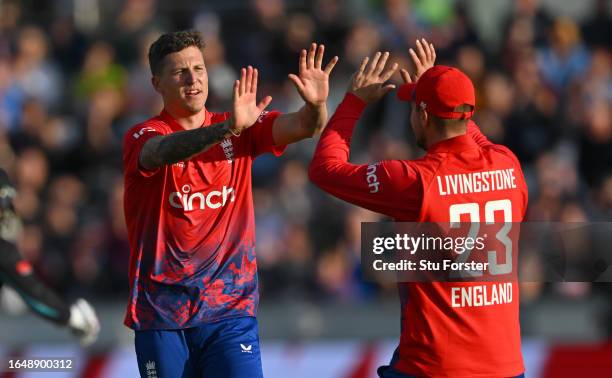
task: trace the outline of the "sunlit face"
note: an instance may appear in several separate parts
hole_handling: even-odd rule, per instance
[[[164,60],[160,74],[153,77],[152,81],[156,91],[162,95],[164,107],[172,113],[187,116],[199,113],[204,107],[208,93],[208,79],[202,51],[193,45],[180,51],[167,55]]]
[[[417,145],[422,148],[426,150],[425,132],[424,128],[425,126],[425,122],[423,117],[421,113],[417,107],[414,102],[411,105],[411,110],[410,121],[411,127],[414,133]]]

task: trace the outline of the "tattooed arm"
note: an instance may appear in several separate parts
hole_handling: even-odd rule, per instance
[[[207,150],[224,139],[230,137],[234,128],[232,128],[230,118],[226,121],[203,128],[196,129],[177,132],[164,136],[157,136],[150,139],[143,146],[139,158],[139,164],[143,169],[151,170],[161,166],[175,163],[181,161],[187,160],[198,154]]]
[[[168,135],[153,137],[144,144],[139,156],[139,163],[142,168],[149,170],[165,165],[171,164],[188,159],[208,149],[231,135],[238,135],[245,129],[254,124],[259,116],[271,101],[271,97],[267,96],[258,105],[256,101],[257,81],[258,74],[257,70],[250,67],[241,70],[241,79],[234,82],[233,111],[231,117],[223,122],[202,128],[177,132]]]

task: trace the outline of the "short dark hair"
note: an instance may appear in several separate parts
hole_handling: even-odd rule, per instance
[[[204,49],[205,45],[201,33],[195,30],[186,30],[163,34],[150,46],[148,56],[150,68],[153,75],[159,75],[162,69],[164,58],[168,55],[182,50],[190,46],[194,46],[201,50]]]
[[[429,116],[432,122],[437,128],[441,130],[461,126],[463,126],[467,124],[468,119],[454,119],[442,118],[434,115],[430,113]],[[474,107],[467,104],[463,104],[458,106],[453,110],[456,112],[467,112],[472,111]]]

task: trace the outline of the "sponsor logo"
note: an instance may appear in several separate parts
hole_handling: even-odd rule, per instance
[[[175,208],[183,209],[185,211],[192,211],[196,209],[204,209],[208,208],[212,209],[216,209],[226,205],[228,201],[233,202],[235,201],[235,192],[233,188],[225,186],[219,191],[215,190],[207,193],[199,192],[190,193],[191,189],[189,185],[185,185],[181,188],[181,192],[174,192],[170,193],[169,198],[170,205]]]
[[[370,193],[377,193],[379,190],[379,184],[380,184],[376,175],[377,164],[372,164],[367,167],[366,178]]]
[[[252,345],[245,345],[241,343],[240,345],[242,353],[252,353]]]
[[[145,364],[146,374],[147,378],[158,378],[157,372],[156,370],[156,366],[154,361],[149,361]]]

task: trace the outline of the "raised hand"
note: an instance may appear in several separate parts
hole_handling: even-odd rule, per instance
[[[414,79],[415,81],[426,71],[430,68],[434,66],[436,57],[436,53],[433,45],[423,38],[420,40],[416,39],[416,51],[410,47],[409,52],[416,70]],[[412,81],[406,81],[404,71],[407,75],[407,70],[402,70],[402,76],[407,83]]]
[[[241,68],[241,78],[235,81],[233,91],[233,109],[231,121],[231,129],[232,133],[238,134],[243,130],[254,124],[259,116],[270,103],[272,99],[272,96],[267,96],[257,104],[256,99],[258,80],[258,70],[248,65],[248,68]]]
[[[308,104],[316,106],[326,103],[329,92],[329,76],[338,60],[337,56],[333,57],[323,70],[322,66],[324,51],[324,45],[319,45],[318,48],[316,43],[312,43],[308,53],[304,48],[301,52],[299,60],[299,71],[298,75],[292,74],[288,76],[295,86],[302,99]]]
[[[389,68],[385,69],[386,64],[389,56],[389,51],[382,54],[378,51],[371,60],[368,56],[364,58],[358,70],[353,76],[352,80],[349,86],[349,92],[361,98],[364,102],[369,103],[379,100],[387,93],[396,87],[392,84],[384,84],[396,71],[398,67],[396,62]]]

